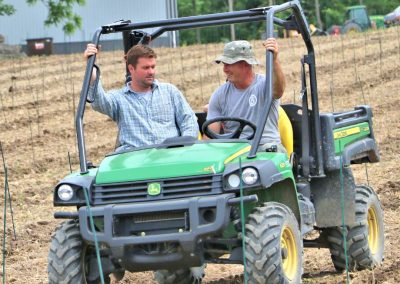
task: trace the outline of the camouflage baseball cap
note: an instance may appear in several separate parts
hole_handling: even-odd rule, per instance
[[[238,41],[233,41],[225,44],[223,54],[219,56],[214,61],[219,64],[221,62],[228,64],[233,64],[239,61],[245,61],[249,64],[253,65],[254,64],[260,64],[255,57],[251,44],[248,41],[240,40]]]

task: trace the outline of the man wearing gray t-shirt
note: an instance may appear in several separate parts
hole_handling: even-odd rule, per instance
[[[256,124],[261,112],[260,108],[264,107],[266,99],[266,94],[264,93],[265,79],[265,75],[255,74],[253,69],[253,65],[258,64],[250,43],[246,41],[233,41],[225,45],[223,54],[217,57],[215,61],[217,63],[223,62],[223,70],[227,77],[227,82],[220,86],[212,95],[208,107],[207,120],[221,116],[242,118]],[[287,152],[281,143],[278,125],[278,114],[280,103],[279,99],[282,97],[285,87],[285,79],[278,58],[279,51],[277,42],[274,38],[270,38],[262,43],[266,49],[273,52],[273,71],[274,76],[273,80],[274,88],[273,98],[270,112],[263,133],[259,150],[265,150],[271,146],[276,145],[279,152]],[[222,128],[225,133],[231,133],[237,128],[238,123],[229,121],[224,123],[218,122],[214,123],[209,126],[210,130],[216,133],[220,132]],[[242,133],[240,137],[248,137],[252,130],[247,126]]]

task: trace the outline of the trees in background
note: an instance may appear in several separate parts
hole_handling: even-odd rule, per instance
[[[323,29],[326,29],[335,24],[343,24],[346,7],[361,4],[366,5],[370,15],[387,14],[399,5],[398,0],[300,0],[309,22]],[[283,3],[287,1],[284,0],[178,0],[178,17],[206,14],[229,11],[229,2],[233,3],[233,10],[241,10]],[[29,5],[33,5],[39,2],[46,6],[49,11],[48,16],[45,22],[46,26],[63,24],[63,29],[66,34],[71,34],[81,27],[82,21],[81,17],[73,12],[74,5],[85,6],[85,0],[25,0]],[[229,41],[231,38],[231,31],[230,26],[215,28],[206,28],[198,30],[185,30],[180,32],[180,39],[182,44],[206,43],[210,42]],[[245,24],[235,25],[235,32],[236,38],[259,39],[264,31],[265,27],[261,24]],[[9,16],[16,12],[12,4],[5,4],[4,0],[0,0],[0,16]],[[114,3],[118,5],[118,0]]]
[[[81,6],[85,5],[85,0],[26,0],[28,5],[34,5],[40,2],[45,5],[49,12],[44,24],[47,26],[55,25],[56,26],[63,23],[63,31],[68,35],[74,33],[77,29],[81,28],[82,20],[80,16],[73,12],[73,7],[75,3]],[[11,4],[7,4],[2,0],[0,0],[0,16],[10,16],[16,12],[15,7]]]
[[[3,0],[0,0],[0,16],[7,15],[11,15],[15,12],[15,8],[11,5],[3,3]]]
[[[399,4],[398,0],[381,0],[377,1],[373,0],[319,0],[319,5],[322,24],[322,28],[318,23],[316,16],[317,16],[316,7],[314,1],[301,1],[303,8],[307,11],[309,23],[317,24],[321,28],[326,29],[335,24],[338,25],[343,24],[345,12],[347,7],[357,5],[366,5],[369,15],[384,15],[388,13],[398,6]]]
[[[388,13],[399,5],[398,0],[301,0],[302,7],[305,11],[309,24],[313,24],[318,27],[326,30],[333,25],[343,25],[346,7],[361,4],[366,6],[370,15],[383,15]],[[178,0],[178,13],[179,17],[223,12],[229,11],[229,0]],[[231,38],[230,26],[225,27],[211,28],[206,28],[195,30],[185,30],[180,32],[180,38],[181,44],[209,43],[212,42],[229,41]],[[235,37],[249,40],[256,39],[260,39],[265,30],[264,24],[235,24]],[[235,11],[258,7],[267,6],[271,4],[280,4],[286,2],[285,0],[233,0],[233,7]]]

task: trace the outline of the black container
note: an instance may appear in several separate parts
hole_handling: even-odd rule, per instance
[[[47,38],[41,38],[27,39],[27,54],[28,56],[41,55],[51,55],[53,51],[53,38],[49,37],[45,37]]]

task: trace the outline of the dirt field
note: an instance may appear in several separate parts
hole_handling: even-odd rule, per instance
[[[9,210],[7,214],[7,232],[6,283],[47,283],[47,258],[49,242],[52,232],[59,221],[53,218],[52,191],[55,183],[69,172],[68,157],[69,151],[74,171],[79,168],[74,127],[74,112],[78,103],[84,68],[82,54],[75,55],[9,59],[0,61],[0,139],[3,145],[8,172],[9,187],[11,192],[17,240],[12,239],[12,225]],[[385,260],[382,266],[370,271],[351,273],[352,283],[398,283],[400,279],[400,248],[399,244],[400,220],[400,176],[398,168],[400,161],[400,96],[400,29],[393,28],[385,31],[360,34],[353,37],[327,37],[315,38],[318,85],[321,111],[351,110],[356,105],[367,104],[373,106],[375,135],[380,148],[381,163],[364,165],[353,168],[358,182],[371,185],[379,195],[385,213]],[[197,111],[206,103],[213,90],[225,80],[220,66],[213,63],[214,57],[222,51],[222,44],[186,47],[178,49],[159,49],[159,80],[175,83],[184,93],[192,107]],[[86,144],[89,160],[96,164],[112,149],[115,142],[116,130],[114,123],[102,115],[94,112],[88,106],[85,116]],[[282,103],[299,103],[300,73],[300,59],[305,51],[302,40],[294,38],[279,40],[281,51],[280,57],[288,83]],[[327,249],[305,249],[303,283],[345,283],[345,274],[336,274]],[[124,80],[124,68],[121,52],[103,52],[98,60],[102,70],[103,85],[107,89],[120,87]],[[208,265],[205,283],[241,283],[242,266]],[[128,273],[122,283],[154,283],[151,272],[132,274]],[[254,43],[259,59],[265,58],[260,42]],[[4,185],[4,172],[1,168],[0,179]],[[5,200],[2,191],[0,197]],[[3,236],[3,226],[0,231]]]

